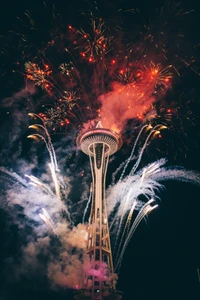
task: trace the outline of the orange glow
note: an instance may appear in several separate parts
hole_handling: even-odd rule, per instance
[[[156,75],[158,72],[158,70],[156,69],[154,71],[153,69],[151,73],[153,74],[151,75]]]
[[[114,125],[112,125],[110,129],[115,132],[118,133],[121,131],[119,129],[116,125],[115,123]]]
[[[89,57],[88,61],[90,62],[94,62],[94,61],[93,57]]]

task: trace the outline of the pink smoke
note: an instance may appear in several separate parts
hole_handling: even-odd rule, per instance
[[[122,130],[125,123],[128,119],[136,118],[142,120],[144,119],[144,115],[150,111],[152,107],[152,104],[156,101],[155,94],[157,94],[157,90],[158,86],[162,84],[162,89],[161,87],[158,93],[164,95],[170,86],[169,78],[167,77],[161,79],[158,73],[153,70],[147,70],[143,74],[141,79],[133,82],[126,85],[121,85],[118,83],[113,83],[113,90],[106,94],[100,96],[99,99],[102,105],[101,109],[99,111],[99,115],[101,118],[102,125],[106,128],[108,128],[118,132]]]

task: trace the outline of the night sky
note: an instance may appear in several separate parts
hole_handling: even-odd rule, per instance
[[[199,187],[188,183],[174,182],[170,181],[164,183],[164,189],[159,194],[160,199],[158,208],[149,215],[147,219],[142,221],[132,239],[125,254],[118,280],[117,289],[123,291],[123,300],[129,300],[200,299],[200,279],[197,274],[200,269],[200,219],[199,214],[200,210]],[[0,29],[1,64],[3,64],[0,80],[1,92],[0,124],[1,128],[0,143],[0,165],[16,173],[23,177],[22,166],[30,174],[28,168],[29,163],[34,175],[39,177],[44,173],[46,161],[48,156],[42,143],[35,143],[25,138],[29,133],[30,120],[27,116],[27,112],[31,111],[38,113],[39,106],[36,98],[38,94],[22,92],[26,83],[20,73],[12,74],[12,64],[4,64],[5,45],[10,45],[11,52],[17,57],[17,42],[8,31],[13,28],[16,33],[22,29],[16,20],[16,16],[22,19],[27,8],[41,27],[48,16],[44,15],[42,1],[37,0],[28,2],[10,0],[1,4]],[[166,97],[165,104],[171,96],[178,101],[182,98],[186,107],[185,114],[190,110],[192,123],[174,123],[174,129],[164,135],[163,140],[154,141],[146,150],[141,165],[143,167],[150,162],[166,156],[170,165],[177,165],[191,170],[200,171],[199,159],[200,147],[199,141],[200,133],[200,124],[199,120],[200,106],[199,73],[199,49],[200,37],[199,33],[200,17],[198,4],[193,1],[182,1],[182,7],[184,11],[195,10],[184,26],[186,34],[185,44],[197,45],[189,55],[186,48],[182,50],[182,57],[194,56],[195,62],[192,67],[197,71],[187,69],[183,71],[184,75],[179,77]],[[39,268],[29,272],[19,273],[20,268],[24,269],[21,251],[24,244],[28,242],[26,236],[32,235],[32,224],[25,225],[26,221],[20,206],[13,206],[8,210],[5,206],[9,204],[5,199],[8,189],[14,189],[14,181],[9,176],[1,173],[0,185],[1,189],[0,222],[0,300],[10,300],[73,299],[73,291],[65,288],[53,287],[42,273]],[[53,134],[52,139],[58,152],[58,157],[63,165],[62,169],[70,180],[72,187],[69,195],[71,211],[75,222],[80,222],[84,206],[77,205],[83,189],[87,191],[86,185],[90,185],[90,174],[89,163],[86,156],[75,149],[75,140],[80,127],[71,125],[63,134]],[[100,9],[106,18],[115,18],[115,8],[138,8],[141,12],[143,22],[153,22],[156,17],[156,8],[167,4],[163,1],[99,1]],[[80,25],[79,15],[86,7],[85,1],[72,1],[50,0],[45,2],[51,7],[53,3],[66,24],[71,24],[77,27]],[[108,171],[107,183],[110,184],[112,172],[131,154],[131,140],[137,136],[139,126],[134,125],[138,122],[130,120],[126,125],[123,131],[124,144],[119,153],[115,155]],[[44,267],[49,257],[45,250],[40,258]],[[38,104],[32,106],[25,103],[27,98]],[[52,239],[51,247],[55,252],[57,241]],[[133,21],[130,16],[126,24],[131,25]],[[182,124],[176,137],[176,127]],[[49,100],[39,94],[46,104]],[[42,35],[35,43],[42,43]],[[83,182],[82,169],[85,175]],[[176,19],[172,21],[176,24]],[[33,166],[37,161],[37,166]]]

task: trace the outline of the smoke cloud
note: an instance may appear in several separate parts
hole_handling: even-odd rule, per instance
[[[157,92],[155,90],[155,78],[151,78],[151,73],[149,70],[149,74],[146,70],[145,76],[141,82],[136,82],[123,86],[117,83],[113,83],[113,89],[109,92],[100,96],[99,99],[102,105],[99,113],[104,128],[108,128],[117,132],[121,132],[126,123],[127,120],[135,118],[143,121],[146,114],[148,114],[154,116],[152,105],[156,100],[155,96]],[[165,94],[171,85],[167,84],[163,90],[159,94],[160,96]]]
[[[86,246],[87,236],[86,228],[84,224],[80,224],[72,227],[68,221],[61,216],[61,212],[66,209],[64,204],[55,197],[45,194],[37,188],[26,187],[26,188],[16,184],[12,190],[9,189],[4,200],[4,209],[12,215],[13,224],[17,224],[20,230],[26,230],[27,225],[31,226],[31,234],[27,235],[24,244],[21,248],[21,253],[20,266],[14,271],[20,280],[20,276],[25,274],[29,276],[32,273],[40,271],[43,274],[47,276],[53,287],[60,286],[71,288],[75,288],[77,284],[80,286],[82,279],[82,273],[84,261],[83,256],[84,250]],[[39,217],[44,209],[46,210],[54,225],[53,229]],[[56,241],[56,245],[52,244],[54,239]],[[22,215],[23,212],[23,218],[18,215]],[[44,272],[44,267],[46,271],[46,275]],[[22,208],[18,211],[18,207]]]

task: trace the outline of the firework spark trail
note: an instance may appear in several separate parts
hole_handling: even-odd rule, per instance
[[[133,202],[133,204],[128,215],[125,226],[124,227],[121,237],[119,245],[117,246],[117,240],[118,242],[119,234],[121,232],[119,232],[121,225],[119,225],[119,229],[116,237],[115,248],[116,250],[116,246],[117,247],[117,251],[115,260],[117,260],[117,259],[119,256],[121,249],[123,241],[124,243],[124,239],[126,240],[128,232],[129,232],[132,216],[137,204],[137,201],[135,199],[131,202]],[[120,222],[122,225],[122,220]]]
[[[51,164],[53,163],[48,164],[51,174],[55,189],[55,195],[59,201],[62,201],[61,188],[65,186],[62,182],[61,184],[61,180],[58,180],[54,165]],[[49,186],[43,183],[42,181],[35,177],[31,175],[24,175],[27,177],[31,180],[30,184],[41,188],[41,187],[45,190],[51,195],[54,195]],[[67,207],[63,204],[62,203],[63,209],[63,210],[67,215],[68,219],[71,224],[73,224],[70,214]],[[46,141],[43,136],[36,134],[34,134],[33,137],[31,136],[27,136],[32,138],[39,136],[45,143],[47,148],[48,147],[48,143],[47,145]],[[49,153],[51,153],[50,151]],[[52,146],[53,148],[53,145]]]
[[[112,177],[112,185],[114,185],[116,180],[116,176],[122,168],[126,165],[126,161],[122,162],[118,168],[117,168],[115,172],[113,172]]]
[[[119,252],[118,243],[119,238],[121,231],[121,230],[123,223],[124,219],[122,218],[124,217],[120,218],[119,218],[117,226],[117,230],[115,242],[114,248],[114,252],[118,251],[117,250],[117,248]],[[131,189],[124,198],[123,201],[123,208],[121,213],[123,217],[128,210],[128,207],[127,207],[129,204],[130,198],[132,194],[132,193]],[[117,214],[114,218],[114,219],[111,225],[110,229],[112,229],[112,224],[113,226],[116,221],[117,217]],[[136,200],[132,198],[132,202],[136,202]]]
[[[54,194],[48,185],[44,183],[39,179],[36,177],[32,175],[29,175],[25,174],[25,178],[26,177],[30,179],[30,183],[29,184],[39,187],[43,189],[49,193],[50,195],[55,196],[59,199],[57,200],[62,200],[61,197],[60,190],[60,186],[56,175],[55,170],[52,166],[52,164],[47,165],[49,166],[51,172],[53,183],[54,181],[55,191],[56,193]]]
[[[47,150],[48,150],[51,162],[49,165],[50,170],[52,175],[52,177],[55,187],[56,194],[59,199],[61,199],[61,195],[60,186],[57,176],[56,172],[56,168],[58,169],[55,164],[54,156],[55,154],[54,150],[52,151],[53,146],[52,144],[50,148],[49,145],[49,144],[44,137],[40,134],[36,134],[38,133],[30,135],[27,137],[30,138],[36,139],[39,138],[43,140],[45,143]],[[28,127],[31,128],[35,128],[35,125],[32,125]]]
[[[129,157],[126,161],[121,163],[121,164],[113,174],[112,177],[112,184],[114,184],[115,178],[117,174],[121,169],[123,167],[124,167],[120,176],[119,180],[120,182],[123,178],[127,168],[130,163],[135,157],[133,157],[134,153],[140,137],[141,137],[141,135],[145,129],[146,128],[151,130],[149,134],[146,138],[144,143],[140,151],[136,161],[130,173],[130,175],[134,174],[138,167],[144,152],[147,145],[151,136],[160,133],[161,128],[162,129],[168,128],[166,126],[159,124],[153,127],[152,126],[147,124],[148,125],[144,125],[139,132],[133,146],[131,153]],[[160,130],[156,130],[157,129],[158,129]]]
[[[45,208],[42,208],[42,211],[43,215],[44,215],[48,218],[50,223],[53,225],[55,225],[55,224],[51,218],[49,214]]]
[[[43,135],[35,133],[33,134],[32,134],[28,136],[27,137],[27,138],[31,138],[35,140],[39,140],[39,139],[43,140],[46,146],[47,151],[48,150],[51,162],[51,163],[55,170],[55,168],[54,161],[52,153],[46,140]],[[29,128],[34,128],[35,130],[35,126],[34,125],[30,125]]]
[[[32,128],[38,130],[38,128],[39,128],[43,129],[47,138],[47,142],[43,136],[43,140],[45,140],[45,143],[49,152],[50,158],[51,158],[51,162],[54,167],[56,171],[59,171],[57,160],[55,152],[53,145],[51,141],[51,138],[47,129],[44,123],[44,121],[41,117],[34,113],[29,113],[28,115],[35,118],[39,118],[42,121],[43,125],[39,124],[30,125],[29,128]]]
[[[144,175],[146,178],[152,174],[154,174],[158,172],[159,170],[159,165],[155,162],[151,164],[148,168],[144,168],[142,174],[140,184],[142,187],[143,181]],[[159,161],[163,164],[166,163],[166,159],[162,159]]]
[[[91,192],[88,200],[83,214],[82,222],[84,225],[85,219],[85,217],[88,210],[89,206],[91,202],[92,197],[92,193]]]
[[[197,172],[189,170],[181,169],[178,167],[169,167],[165,168],[160,168],[159,172],[155,173],[152,175],[152,179],[157,181],[161,181],[176,180],[176,181],[185,182],[193,184],[200,185],[200,174]]]
[[[16,180],[25,187],[27,187],[27,183],[26,180],[25,180],[16,173],[14,172],[12,172],[3,167],[0,167],[0,171],[10,176]]]
[[[133,155],[139,139],[141,135],[145,128],[149,126],[150,125],[144,125],[139,132],[139,134],[138,134],[133,146],[131,153],[128,159],[127,160],[123,170],[120,177],[119,181],[121,181],[129,164],[132,159]],[[116,169],[119,170],[121,169]]]
[[[52,177],[55,187],[56,194],[57,198],[61,200],[61,194],[60,187],[56,174],[55,169],[52,165],[52,164],[47,165],[49,166],[51,173]]]
[[[26,177],[30,179],[30,183],[28,183],[34,186],[37,186],[41,188],[45,191],[49,193],[50,195],[55,196],[55,195],[47,184],[43,183],[41,180],[36,177],[32,175],[29,175],[25,174],[25,178]]]
[[[33,113],[29,113],[29,115],[35,118],[39,118],[42,121],[43,125],[39,124],[30,125],[29,128],[32,128],[37,130],[41,128],[44,132],[45,134],[45,138],[43,135],[39,134],[36,133],[28,136],[28,138],[39,138],[43,140],[45,144],[49,154],[51,163],[49,164],[48,165],[51,172],[52,179],[54,184],[56,197],[61,201],[63,200],[62,197],[61,188],[64,188],[65,186],[63,178],[58,178],[58,173],[60,173],[60,170],[59,170],[56,156],[53,144],[52,143],[50,135],[42,119],[38,115]],[[73,224],[70,214],[67,207],[66,206],[65,208],[63,203],[64,210],[68,217],[70,223]],[[38,180],[35,180],[35,184],[36,182]]]
[[[127,219],[126,223],[124,227],[124,231],[122,237],[121,236],[122,241],[125,236],[125,232],[127,235],[130,229],[131,222],[133,214],[134,210],[135,211],[137,203],[137,201],[134,201],[129,213]],[[120,247],[121,249],[121,244]]]
[[[35,130],[41,129],[44,131],[45,135],[45,138],[43,135],[39,134],[36,133],[28,136],[28,138],[39,138],[43,140],[44,141],[50,157],[51,163],[49,166],[52,176],[53,181],[54,183],[56,195],[58,198],[58,199],[62,200],[61,193],[61,183],[58,179],[57,174],[59,171],[57,160],[55,152],[53,145],[51,141],[51,138],[47,129],[42,119],[38,115],[33,113],[29,113],[29,115],[35,118],[39,118],[42,121],[43,125],[39,124],[30,125],[29,128],[37,129]],[[47,137],[47,141],[46,139]]]
[[[150,125],[144,125],[140,130],[137,136],[133,146],[132,149],[131,153],[128,159],[120,164],[120,165],[112,175],[112,185],[114,184],[115,180],[115,178],[117,174],[122,168],[123,167],[124,167],[119,179],[120,182],[123,178],[127,168],[129,164],[135,157],[133,157],[135,150],[136,147],[138,143],[139,139],[145,128],[152,128],[152,126]],[[142,156],[143,152],[141,155]],[[145,147],[144,148],[145,150]],[[137,161],[136,162],[137,164]]]
[[[140,151],[139,156],[136,162],[131,170],[130,175],[130,176],[134,174],[134,173],[137,169],[141,161],[143,154],[148,143],[151,136],[157,134],[159,134],[161,129],[165,128],[167,127],[160,124],[159,124],[155,126],[151,131],[147,137]],[[156,129],[158,128],[159,130]]]
[[[108,209],[109,215],[115,212],[115,214],[111,226],[111,230],[114,224],[115,226],[115,253],[116,251],[115,266],[116,270],[120,269],[121,262],[125,251],[131,238],[137,227],[144,217],[158,206],[155,202],[155,199],[159,199],[157,192],[163,187],[160,182],[170,180],[174,180],[200,185],[200,174],[193,171],[188,171],[184,169],[179,169],[176,167],[163,167],[166,163],[166,159],[161,159],[150,164],[141,170],[137,171],[137,173],[133,175],[130,174],[113,186],[108,189]],[[146,197],[147,203],[143,202],[138,208],[137,203],[140,196]],[[131,221],[134,210],[139,210],[139,212],[131,226]],[[125,221],[125,227],[122,226]],[[140,151],[143,152],[143,147]],[[139,159],[141,159],[139,154]],[[150,205],[155,203],[155,205]],[[120,237],[121,230],[122,233]]]
[[[151,212],[153,210],[159,206],[156,204],[153,206],[149,205],[155,201],[152,199],[150,199],[142,208],[135,219],[128,234],[126,238],[123,246],[120,253],[119,257],[117,257],[115,266],[115,270],[118,270],[119,273],[119,271],[123,257],[125,251],[131,238],[138,226],[145,216]]]
[[[118,182],[117,184],[111,187],[108,191],[108,212],[110,213],[116,209],[116,206],[118,206],[112,224],[113,225],[117,223],[116,229],[115,240],[115,252],[119,243],[118,241],[120,236],[122,225],[128,212],[134,211],[139,196],[143,195],[147,199],[151,198],[156,199],[157,197],[155,193],[158,188],[162,188],[160,184],[154,180],[151,179],[152,174],[157,173],[159,166],[166,161],[161,160],[157,165],[151,164],[144,169],[140,170],[136,174],[131,176],[129,175],[123,180]],[[142,185],[140,184],[142,180]],[[144,208],[142,206],[141,210]],[[127,217],[130,218],[130,215]]]
[[[45,191],[45,195],[44,193],[41,193],[42,197],[43,195],[45,200],[46,198],[44,197],[50,197],[53,199],[55,198],[57,201],[58,209],[67,212],[67,208],[66,207],[61,200],[61,198],[57,197],[57,195],[52,192],[50,186],[49,186],[36,177],[32,175],[29,175],[25,174],[25,177],[29,178],[30,182],[26,183],[28,182],[25,180],[20,176],[14,172],[12,172],[8,170],[3,167],[0,167],[0,171],[3,173],[7,174],[19,183],[20,183],[21,187],[23,187],[22,192],[27,190],[27,192],[28,194],[31,190],[31,188],[29,191],[29,186],[31,186],[39,188],[40,192],[38,194]],[[36,193],[37,195],[37,192],[34,188],[32,191]],[[46,215],[47,217],[48,213],[46,210]]]
[[[45,208],[42,208],[42,213],[39,214],[40,218],[44,221],[51,230],[55,233],[55,224],[49,214]]]

